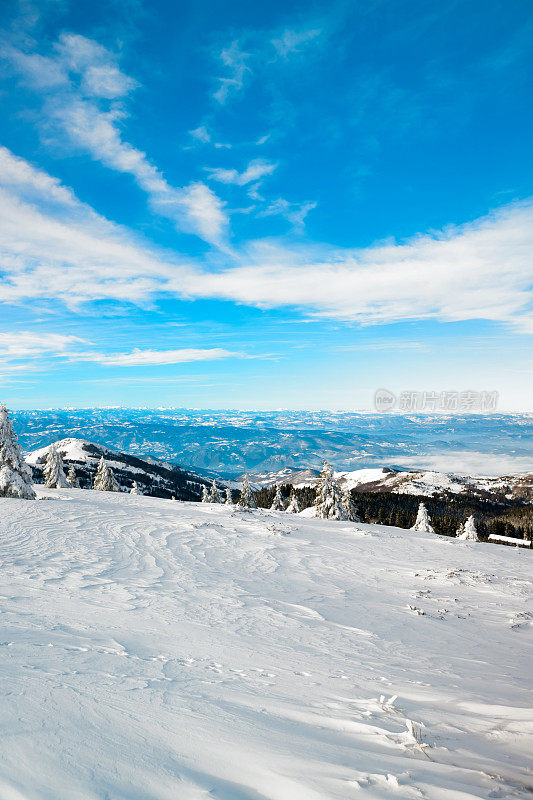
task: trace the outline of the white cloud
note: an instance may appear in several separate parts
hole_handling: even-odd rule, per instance
[[[464,450],[458,451],[448,451],[384,460],[395,466],[401,466],[416,469],[423,469],[475,476],[496,476],[513,475],[531,472],[531,458],[524,456],[481,452]]]
[[[138,85],[136,81],[125,75],[115,65],[94,65],[87,68],[83,75],[82,84],[82,89],[84,93],[88,95],[110,99],[122,97],[130,93]]]
[[[106,63],[113,60],[113,56],[105,47],[94,40],[78,34],[63,32],[54,45],[54,49],[58,55],[58,60],[66,66],[70,70],[80,73],[92,65]]]
[[[64,359],[79,346],[85,343],[84,339],[71,335],[56,334],[50,331],[43,332],[22,331],[10,332],[0,332],[0,379],[4,385],[14,385],[14,377],[20,374],[27,375],[30,370],[34,372],[47,368],[50,359]]]
[[[11,47],[5,49],[10,61],[21,76],[37,90],[49,89],[43,108],[42,126],[48,140],[66,142],[112,169],[133,176],[139,187],[147,194],[150,205],[154,212],[172,220],[180,230],[195,234],[213,244],[224,245],[228,229],[228,218],[223,209],[224,204],[208,186],[198,181],[182,187],[170,186],[158,168],[151,163],[146,154],[123,139],[121,129],[127,116],[123,105],[118,101],[138,86],[137,82],[120,71],[116,63],[116,57],[100,44],[88,38],[73,34],[62,34],[54,48],[54,55],[47,57],[32,53],[28,54]]]
[[[152,293],[168,289],[168,280],[184,281],[190,266],[156,252],[125,229],[113,224],[79,201],[72,192],[55,179],[4,149],[0,149],[0,302],[12,302],[39,297],[60,299],[69,305],[100,298],[111,298],[140,303],[145,302]]]
[[[158,350],[150,349],[142,350],[136,348],[130,353],[114,354],[88,353],[73,357],[77,360],[90,361],[111,366],[135,366],[164,365],[231,358],[243,358],[243,353],[231,351],[221,348],[196,349],[192,348],[169,350]]]
[[[533,275],[533,201],[511,205],[469,224],[448,228],[441,232],[417,236],[401,244],[378,245],[358,250],[335,250],[323,246],[293,249],[268,241],[258,241],[240,255],[241,265],[209,276],[193,276],[192,294],[220,297],[261,307],[294,306],[311,309],[315,315],[372,324],[414,319],[434,318],[443,321],[482,319],[504,322],[531,329],[531,310]]]
[[[272,40],[272,44],[279,55],[285,58],[291,54],[299,52],[303,46],[318,38],[322,32],[320,28],[313,28],[311,29],[303,29],[299,30],[289,29],[285,29],[280,36],[281,37]]]
[[[24,83],[38,90],[70,86],[68,71],[63,63],[36,53],[25,53],[11,45],[5,45],[1,51],[2,56],[13,65]]]
[[[46,335],[29,331],[17,331],[16,333],[8,332],[0,332],[0,361],[21,359],[48,354],[64,354],[71,350],[72,346],[86,341],[76,336],[57,334],[47,331]]]
[[[229,47],[222,50],[219,57],[227,71],[226,76],[218,78],[218,89],[214,92],[213,97],[220,105],[224,105],[231,96],[240,92],[243,87],[246,74],[251,71],[247,63],[251,55],[243,51],[240,47],[238,41],[233,41]]]
[[[108,221],[80,201],[60,182],[4,149],[0,151],[0,301],[19,301],[36,297],[60,299],[69,305],[102,297],[145,304],[155,294],[168,293],[176,296],[218,298],[263,307],[296,306],[314,315],[369,324],[430,318],[442,321],[481,319],[503,322],[532,332],[533,240],[533,201],[510,205],[468,224],[414,237],[401,244],[389,243],[356,250],[301,245],[290,248],[282,242],[266,240],[254,242],[239,252],[225,253],[209,269],[162,253],[119,226]],[[204,190],[201,185],[191,191],[190,205],[197,204],[199,216],[204,213]]]
[[[147,193],[151,207],[157,213],[174,221],[180,229],[196,234],[213,243],[220,244],[224,240],[227,230],[228,221],[223,209],[223,203],[210,188],[200,182],[177,188],[170,186],[161,173],[147,158],[145,153],[122,140],[119,127],[123,113],[116,108],[104,113],[92,102],[81,99],[68,98],[49,106],[49,114],[51,118],[73,143],[110,168],[133,176],[140,187]]]
[[[292,224],[294,228],[299,229],[303,228],[306,215],[317,206],[317,202],[292,203],[283,198],[279,198],[267,206],[264,210],[260,212],[259,216],[263,216],[280,215],[284,217]]]
[[[46,200],[67,207],[73,208],[79,205],[72,190],[62,185],[57,179],[34,167],[23,159],[16,156],[4,147],[0,146],[0,186],[14,191],[19,199],[25,198],[31,200],[36,199],[42,201]]]
[[[98,352],[87,352],[79,349],[81,345],[87,344],[87,340],[71,335],[58,334],[51,332],[17,331],[16,333],[8,332],[0,332],[0,370],[9,373],[27,370],[30,366],[43,365],[43,358],[60,358],[64,360],[90,362],[111,366],[122,366],[127,367],[175,364],[217,360],[229,358],[247,358],[246,354],[221,348],[189,348],[162,350],[134,348],[133,352],[109,354]]]
[[[230,99],[240,94],[252,77],[251,63],[259,67],[269,67],[277,59],[287,59],[295,54],[299,54],[307,45],[320,37],[323,31],[320,27],[304,28],[265,32],[264,30],[248,31],[241,40],[233,40],[229,47],[222,49],[217,55],[225,68],[225,74],[216,78],[218,86],[212,97],[221,105],[225,105]],[[243,48],[244,40],[250,46],[251,52],[246,52]],[[276,53],[273,57],[272,47]]]
[[[232,145],[228,143],[214,141],[211,133],[205,125],[202,125],[189,131],[190,136],[198,143],[203,144],[211,144],[216,149],[231,149]]]
[[[226,184],[233,184],[243,186],[251,182],[271,174],[275,171],[278,165],[274,162],[270,162],[263,159],[253,159],[248,165],[244,171],[240,173],[235,169],[213,168],[206,168],[210,178],[219,182]]]
[[[196,140],[202,143],[209,143],[211,140],[211,136],[205,125],[202,125],[197,128],[189,131],[189,134]]]

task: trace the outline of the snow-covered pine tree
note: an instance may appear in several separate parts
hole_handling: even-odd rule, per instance
[[[71,465],[67,474],[67,482],[71,488],[80,488],[80,484],[75,469],[73,465]]]
[[[130,494],[136,495],[140,495],[141,493],[139,489],[138,485],[136,481],[133,481],[132,486],[130,490]]]
[[[220,495],[215,480],[213,480],[209,494],[209,502],[214,503],[220,503],[221,501]]]
[[[356,522],[360,521],[357,510],[353,502],[351,491],[349,488],[345,488],[342,494],[342,508],[344,515],[345,519],[351,521]]]
[[[342,504],[342,495],[338,484],[334,477],[332,467],[326,462],[324,462],[317,486],[314,506],[316,510],[316,516],[323,519],[331,519],[342,520],[346,519]]]
[[[293,488],[291,492],[289,503],[285,509],[287,513],[300,513],[300,508],[298,498]]]
[[[424,503],[420,502],[415,523],[410,530],[429,533],[435,533],[435,532],[432,526],[430,518]]]
[[[208,503],[210,502],[208,490],[206,486],[202,486],[202,497],[201,502],[204,503]]]
[[[251,487],[249,481],[247,472],[245,473],[240,494],[240,497],[237,506],[239,509],[244,510],[254,509],[256,506]]]
[[[32,484],[32,476],[30,468],[24,461],[21,450],[14,432],[7,408],[3,403],[0,407],[0,497],[12,497],[24,499],[37,499]]]
[[[231,493],[231,490],[228,488],[226,488],[225,495],[225,504],[228,505],[232,506],[233,505],[233,501]]]
[[[118,484],[111,470],[106,463],[102,455],[98,465],[98,466],[93,485],[93,489],[101,491],[107,491],[118,492],[119,490]]]
[[[464,524],[460,525],[457,531],[457,538],[463,540],[475,541],[479,541],[477,531],[475,524],[474,518],[471,514],[467,519]]]
[[[63,463],[61,455],[57,450],[55,445],[51,445],[48,451],[45,463],[43,467],[43,475],[45,479],[45,486],[48,488],[68,488],[69,484],[64,472]]]
[[[285,508],[285,503],[282,497],[279,484],[276,485],[276,490],[273,501],[271,506],[271,510],[278,511],[283,511]]]

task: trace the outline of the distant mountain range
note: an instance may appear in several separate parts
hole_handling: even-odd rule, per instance
[[[76,438],[67,438],[53,443],[64,460],[66,470],[73,465],[82,488],[91,488],[98,462],[102,456],[113,471],[121,491],[129,491],[135,480],[142,494],[160,497],[175,497],[180,500],[198,501],[201,497],[203,487],[210,484],[210,479],[167,462],[149,457],[143,458],[114,450],[99,444]],[[348,471],[336,471],[335,476],[342,486],[362,492],[388,492],[431,497],[446,493],[459,494],[477,498],[533,501],[533,475],[482,478],[431,471],[399,470],[382,467]],[[318,480],[319,470],[308,469],[294,471],[286,468],[277,472],[249,473],[254,489],[281,484],[290,484],[296,487],[315,486]],[[42,482],[42,470],[50,445],[27,454],[26,461],[32,466],[35,482]],[[221,489],[226,485],[233,489],[239,488],[243,476],[236,476],[231,480],[216,480]]]
[[[79,438],[145,459],[149,457],[172,463],[200,475],[234,479],[246,470],[254,474],[319,469],[325,458],[339,471],[353,472],[362,468],[381,468],[426,470],[464,475],[513,475],[533,472],[533,414],[527,414],[377,414],[346,412],[275,411],[269,412],[223,411],[202,411],[186,409],[111,409],[68,409],[41,411],[18,411],[14,413],[15,428],[24,449],[28,451],[65,438]]]
[[[91,488],[98,463],[102,456],[112,470],[121,491],[127,492],[131,489],[133,481],[137,482],[140,493],[157,497],[174,497],[178,500],[198,501],[201,497],[203,486],[210,484],[208,480],[191,472],[184,470],[173,464],[147,457],[142,458],[114,450],[99,444],[76,438],[65,438],[54,443],[63,460],[66,472],[73,465],[81,488]],[[32,452],[26,456],[26,461],[32,468],[35,482],[39,483],[43,481],[42,470],[50,445]]]

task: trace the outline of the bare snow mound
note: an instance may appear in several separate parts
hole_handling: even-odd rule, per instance
[[[378,526],[326,521],[270,511],[239,512],[231,507],[81,490],[37,489],[42,500],[0,499],[0,570],[2,742],[0,762],[0,797],[12,800],[51,798],[183,800],[357,800],[361,798],[527,798],[533,786],[528,760],[532,751],[533,717],[529,698],[533,615],[527,610],[532,588],[530,552]]]

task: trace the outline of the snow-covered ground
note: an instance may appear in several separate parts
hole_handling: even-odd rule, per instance
[[[530,552],[369,525],[315,520],[273,511],[239,512],[226,507],[80,490],[46,490],[39,486],[40,501],[0,500],[0,684],[1,706],[0,797],[6,800],[313,800],[398,797],[450,800],[528,797],[533,789],[531,683],[533,616],[526,605],[532,589]]]

